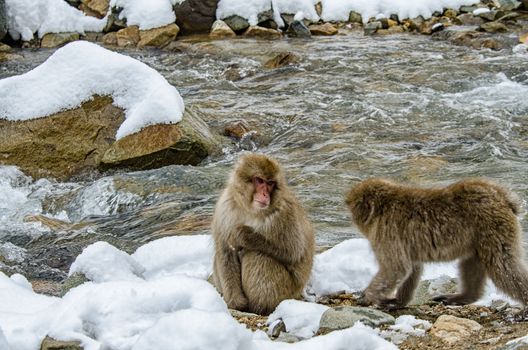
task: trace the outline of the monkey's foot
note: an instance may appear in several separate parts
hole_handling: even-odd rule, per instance
[[[249,307],[249,303],[247,298],[245,296],[241,296],[236,298],[232,298],[228,301],[226,301],[226,305],[227,304],[229,308],[234,309],[241,311],[247,311]]]
[[[360,293],[357,298],[357,304],[360,306],[368,306],[372,305],[372,302],[368,299],[364,293]]]
[[[461,294],[446,294],[444,295],[439,295],[435,297],[432,298],[433,301],[444,304],[445,305],[465,305],[473,302],[477,300],[473,297],[469,297]]]
[[[395,298],[389,298],[381,300],[380,301],[378,304],[379,307],[384,310],[390,311],[402,308],[404,306]]]

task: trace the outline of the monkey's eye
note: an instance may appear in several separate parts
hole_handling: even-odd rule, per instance
[[[265,182],[262,178],[258,177],[255,177],[254,179],[257,184],[263,184]]]
[[[268,182],[267,180],[267,185],[271,187],[275,187],[276,183],[275,181],[269,180]]]

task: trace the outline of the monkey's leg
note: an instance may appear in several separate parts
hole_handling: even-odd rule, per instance
[[[414,294],[415,289],[418,285],[423,269],[423,264],[419,263],[414,263],[412,270],[410,274],[398,289],[396,296],[396,303],[401,307],[407,305],[411,300]]]
[[[412,265],[408,263],[389,261],[393,259],[384,259],[383,262],[379,262],[380,268],[378,272],[374,277],[366,289],[364,293],[366,300],[383,307],[391,308],[396,308],[398,307],[396,299],[389,297],[400,284],[411,274]]]
[[[214,266],[215,270],[214,275],[215,283],[219,284],[218,288],[219,288],[229,308],[237,309],[242,311],[247,309],[248,301],[242,289],[241,276],[241,264],[239,260],[238,253],[229,248],[225,248],[216,252]]]
[[[267,315],[275,310],[278,304],[285,299],[295,299],[300,298],[303,285],[299,284],[288,270],[280,263],[274,259],[266,255],[254,251],[250,251],[246,253],[242,262],[242,280],[243,288],[249,303],[248,307],[249,311],[262,315]]]
[[[482,295],[486,279],[486,268],[476,254],[460,261],[459,265],[461,284],[461,292],[456,294],[446,295],[440,295],[433,298],[434,301],[442,302],[442,303],[450,305],[463,305],[472,303],[478,300]]]

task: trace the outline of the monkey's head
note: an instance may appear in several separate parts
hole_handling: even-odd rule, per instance
[[[347,193],[345,201],[351,212],[354,223],[363,231],[368,227],[372,219],[376,217],[384,204],[386,196],[392,187],[391,182],[383,179],[371,178],[354,185],[348,193]]]
[[[264,213],[268,210],[274,208],[285,182],[284,176],[278,163],[273,159],[261,154],[245,154],[239,160],[236,166],[232,177],[231,186],[234,186],[236,194],[242,202],[243,207],[249,208],[253,211]]]

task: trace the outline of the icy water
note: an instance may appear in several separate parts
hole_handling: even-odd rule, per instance
[[[318,246],[331,246],[359,234],[352,229],[342,196],[352,183],[370,176],[382,176],[419,184],[445,184],[467,176],[484,176],[509,186],[524,199],[528,198],[528,54],[506,50],[499,52],[473,50],[415,35],[364,37],[360,32],[339,36],[309,40],[258,41],[246,39],[219,41],[181,40],[173,51],[129,51],[125,52],[157,70],[178,88],[187,106],[195,106],[204,111],[211,129],[222,130],[230,121],[243,120],[260,135],[240,143],[225,143],[222,155],[212,157],[196,167],[174,166],[143,172],[123,172],[65,184],[46,179],[34,181],[11,167],[0,168],[0,251],[9,270],[23,272],[33,278],[60,279],[82,247],[101,238],[129,251],[146,242],[166,235],[207,233],[215,201],[237,155],[246,148],[274,156],[284,165],[291,185],[306,208],[316,227]],[[0,78],[28,71],[46,59],[52,51],[21,51],[25,59],[0,65]],[[277,69],[265,69],[262,63],[286,50],[300,56],[300,62]],[[528,233],[528,224],[523,221],[524,230]]]

